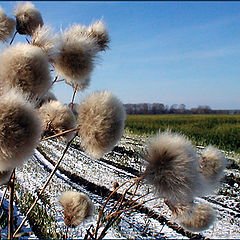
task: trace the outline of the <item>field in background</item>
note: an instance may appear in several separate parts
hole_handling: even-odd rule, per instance
[[[170,114],[168,115],[128,115],[126,123],[126,130],[132,133],[142,135],[142,134],[151,135],[155,133],[160,129],[162,131],[166,130],[167,128],[172,130],[174,132],[182,133],[189,137],[195,144],[201,145],[205,145],[211,144],[216,146],[223,150],[230,151],[240,152],[240,115],[176,115]]]

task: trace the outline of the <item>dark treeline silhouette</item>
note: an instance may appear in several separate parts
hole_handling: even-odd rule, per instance
[[[161,103],[155,103],[149,104],[151,103],[140,103],[136,104],[124,104],[127,114],[240,114],[240,110],[214,110],[209,107],[209,106],[205,105],[199,106],[196,108],[186,109],[186,108],[185,104],[174,104],[169,107],[168,105],[165,105]]]

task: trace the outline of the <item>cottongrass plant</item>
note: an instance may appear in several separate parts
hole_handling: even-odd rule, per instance
[[[41,96],[50,88],[51,84],[51,79],[48,60],[47,57],[42,50],[38,47],[23,43],[18,43],[18,44],[10,46],[3,51],[0,56],[0,84],[2,88],[10,87],[13,88],[17,87],[22,89],[25,93],[30,94],[32,97]]]
[[[216,213],[215,212],[210,205],[203,203],[199,203],[201,204],[197,204],[192,207],[191,214],[188,213],[190,212],[185,213],[185,212],[180,215],[179,218],[179,222],[185,229],[190,230],[194,232],[199,232],[208,229],[214,222],[216,217]]]
[[[53,134],[61,133],[68,130],[75,129],[77,126],[76,118],[70,109],[67,105],[63,105],[61,102],[54,100],[50,100],[52,101],[44,103],[39,109],[38,112],[39,112],[39,116],[42,122],[42,127],[43,135],[48,136],[55,135]],[[60,136],[62,140],[68,141],[73,137],[75,133],[74,132],[70,132]]]
[[[165,202],[171,211],[173,216],[178,222],[178,223],[186,229],[195,232],[200,232],[205,230],[209,228],[214,222],[216,218],[216,213],[210,205],[205,203],[200,203],[190,202],[185,204],[181,204],[173,205],[169,202],[165,201],[167,202]]]
[[[78,120],[79,126],[79,134],[81,137],[81,141],[82,145],[87,153],[93,157],[98,158],[102,157],[104,153],[105,153],[111,150],[122,136],[124,129],[124,124],[126,116],[125,110],[122,104],[113,94],[108,91],[94,92],[83,101],[79,106],[78,112],[79,112]]]
[[[10,38],[11,38],[15,29],[15,26],[16,24],[14,19],[7,17],[7,16],[1,6],[0,9],[0,41],[6,41]]]
[[[108,45],[110,42],[110,38],[108,32],[104,23],[102,22],[104,21],[96,21],[96,22],[89,26],[87,29],[90,38],[91,38],[95,39],[101,51],[108,49]]]
[[[62,193],[59,199],[60,204],[61,204],[64,209],[64,220],[65,224],[69,227],[77,227],[80,223],[84,222],[87,218],[93,215],[94,211],[94,205],[91,200],[87,195],[80,192],[71,191],[67,191]]]
[[[41,14],[35,7],[31,2],[21,2],[23,3],[19,3],[14,12],[16,19],[16,28],[18,33],[24,35],[29,35],[31,36],[36,29],[38,27],[43,25],[43,20]]]
[[[52,33],[52,30],[50,26],[42,25],[44,26],[38,26],[40,27],[36,28],[34,32],[33,32],[31,44],[35,46],[40,47],[49,57],[51,60],[52,55],[56,53],[58,50],[60,46],[60,39],[59,35],[55,34]]]
[[[186,139],[183,135],[166,131],[166,132],[155,135],[151,140],[148,147],[148,155],[147,160],[148,164],[144,173],[145,177],[152,185],[159,196],[165,198],[173,204],[180,203],[184,203],[193,200],[195,196],[201,195],[203,187],[203,182],[197,168],[199,163],[197,155],[190,141]]]
[[[90,79],[90,75],[93,70],[95,60],[97,56],[97,52],[99,51],[99,47],[95,38],[89,37],[86,27],[78,24],[75,24],[63,32],[61,36],[61,41],[60,52],[56,54],[53,60],[53,64],[55,68],[56,73],[66,81],[66,83],[73,87],[74,89],[81,90],[85,89],[89,85]]]
[[[50,27],[43,25],[43,20],[41,14],[31,2],[25,2],[19,4],[15,10],[16,24],[16,32],[32,37],[28,44],[20,43],[5,48],[0,56],[0,184],[9,183],[9,221],[8,238],[16,237],[30,214],[48,186],[76,136],[80,136],[81,143],[86,153],[95,158],[99,158],[112,149],[122,136],[126,117],[126,113],[121,101],[108,91],[94,92],[88,96],[79,104],[77,121],[70,108],[57,101],[56,97],[49,92],[52,85],[59,81],[63,81],[73,87],[74,91],[70,106],[74,106],[75,91],[83,90],[89,85],[92,72],[100,52],[108,49],[110,38],[105,25],[102,21],[97,21],[88,27],[78,24],[72,25],[60,34],[56,35],[52,34]],[[100,211],[96,227],[87,230],[86,239],[102,239],[108,230],[123,213],[133,211],[152,199],[143,200],[149,193],[138,196],[137,191],[140,184],[150,183],[157,194],[155,198],[164,198],[167,205],[175,213],[181,225],[193,231],[201,231],[211,225],[214,220],[213,210],[204,204],[195,205],[194,198],[203,194],[202,189],[211,182],[219,180],[225,166],[224,159],[216,149],[208,148],[200,160],[191,143],[182,135],[166,132],[160,133],[153,137],[148,146],[147,164],[146,171],[139,177],[114,186],[115,189],[111,192]],[[13,234],[13,201],[15,172],[14,168],[24,163],[33,153],[39,142],[42,131],[47,137],[41,140],[57,137],[66,141],[66,145],[63,152],[19,226]],[[90,199],[85,194],[74,192],[64,192],[60,198],[60,202],[64,208],[65,222],[68,227],[75,227],[92,214],[94,207]],[[0,8],[0,41],[7,41],[14,31],[14,22]],[[105,207],[113,196],[116,201],[109,211]],[[57,74],[51,82],[50,65],[53,67],[52,71]],[[117,192],[122,187],[121,195]]]
[[[15,89],[11,89],[3,94],[0,99],[0,133],[1,131],[0,140],[0,171],[3,171],[15,168],[15,167],[20,165],[26,160],[33,154],[34,150],[39,142],[41,133],[41,123],[33,106],[24,96],[21,92]]]
[[[219,150],[212,146],[208,146],[203,152],[200,158],[199,170],[203,176],[204,178],[209,184],[210,185],[214,186],[219,182],[223,175],[223,172],[227,164],[227,162],[223,154]]]

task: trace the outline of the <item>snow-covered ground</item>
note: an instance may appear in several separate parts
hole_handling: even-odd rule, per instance
[[[84,238],[86,229],[92,225],[96,225],[98,209],[102,206],[110,192],[114,189],[113,185],[116,181],[120,184],[132,178],[139,176],[139,172],[144,171],[144,162],[141,156],[145,148],[145,139],[139,137],[125,136],[121,140],[111,153],[106,154],[101,160],[93,159],[80,150],[78,144],[79,139],[77,139],[68,151],[61,164],[59,169],[48,186],[44,195],[46,199],[39,202],[46,207],[48,215],[54,217],[54,222],[53,226],[57,232],[64,234],[66,230],[63,220],[63,210],[59,203],[58,199],[61,193],[70,190],[85,192],[91,198],[95,205],[96,210],[96,214],[84,223],[74,229],[69,230],[68,236],[72,238]],[[216,222],[207,230],[200,233],[193,233],[183,230],[172,218],[169,210],[160,198],[143,204],[143,211],[139,210],[135,211],[130,214],[123,214],[119,221],[108,231],[106,238],[170,238],[211,238],[220,239],[233,238],[237,239],[240,238],[240,196],[239,181],[240,177],[239,170],[233,157],[231,160],[233,164],[226,170],[224,180],[217,195],[212,195],[196,199],[201,202],[207,201],[218,213]],[[21,167],[16,169],[16,178],[19,185],[18,194],[20,199],[24,192],[35,196],[42,187],[46,180],[54,163],[60,158],[65,146],[63,143],[50,140],[40,144],[39,148],[31,159]],[[137,198],[151,189],[147,184],[143,184],[139,188],[136,195]],[[114,199],[109,202],[106,209],[111,209],[115,202]],[[151,193],[141,200],[147,200],[156,197]],[[22,215],[16,207],[15,215],[22,219]],[[31,232],[30,226],[26,224],[24,231]],[[5,230],[2,230],[2,236],[4,239]],[[5,206],[7,207],[7,201],[4,201]],[[199,147],[199,153],[203,149]],[[119,194],[123,191],[121,187]]]

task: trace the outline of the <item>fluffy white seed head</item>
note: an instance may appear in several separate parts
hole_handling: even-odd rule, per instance
[[[15,89],[11,89],[3,94],[0,99],[0,167],[1,171],[12,169],[17,166],[20,165],[32,155],[39,141],[41,133],[41,123],[37,115],[36,111],[33,107],[26,99],[23,94]]]
[[[42,129],[45,135],[51,136],[52,135],[63,132],[67,130],[73,129],[77,127],[76,119],[72,112],[67,105],[63,105],[61,102],[52,100],[52,101],[44,103],[39,109],[39,116],[42,121]],[[67,133],[60,137],[62,139],[68,141],[72,138],[75,133],[76,132],[69,132],[71,133]]]
[[[11,36],[12,38],[13,33],[15,29],[15,20],[11,18],[7,17],[7,16],[4,11],[0,5],[0,41],[7,41]]]
[[[4,50],[0,56],[0,79],[2,87],[18,87],[22,89],[26,93],[31,94],[31,97],[40,96],[50,88],[51,84],[51,79],[48,61],[47,57],[44,53],[39,47],[33,46],[29,44],[18,43],[9,47]]]
[[[124,124],[126,116],[125,110],[121,102],[114,96],[110,92],[106,91],[99,92],[94,92],[83,101],[79,106],[78,113],[79,113],[78,118],[80,130],[79,129],[79,134],[81,137],[82,144],[88,154],[94,157],[99,158],[105,153],[111,150],[117,142],[121,137],[123,133],[124,128]]]
[[[226,159],[221,151],[212,146],[208,146],[203,152],[200,158],[198,171],[199,171],[203,178],[206,184],[205,184],[208,189],[207,195],[212,193],[219,187],[220,181],[220,180],[223,176],[225,167],[227,166],[227,162]]]
[[[101,21],[99,21],[101,20],[97,21],[88,27],[88,30],[87,28],[90,37],[96,40],[96,41],[98,45],[100,50],[103,51],[107,49],[110,41],[109,35],[106,28],[105,24]]]
[[[212,185],[216,185],[219,181],[220,179],[223,175],[223,171],[225,168],[227,164],[227,162],[223,154],[219,150],[212,146],[210,146],[205,149],[200,158],[199,170],[207,182]]]
[[[21,2],[23,3],[19,3],[14,12],[16,19],[16,28],[19,34],[28,35],[32,35],[36,28],[43,25],[43,20],[41,14],[35,7],[31,2]]]
[[[156,134],[151,140],[148,147],[148,153],[149,155],[147,159],[148,163],[144,176],[151,183],[158,194],[162,197],[164,197],[174,204],[188,202],[193,200],[194,196],[201,195],[203,187],[202,184],[203,182],[197,169],[198,163],[198,159],[195,151],[190,141],[189,141],[182,135],[165,131],[167,132]]]
[[[90,79],[90,75],[94,67],[94,61],[96,57],[96,53],[98,52],[99,48],[95,40],[88,36],[86,27],[79,25],[74,25],[66,30],[62,35],[62,39],[60,49],[60,53],[56,54],[53,60],[53,64],[55,68],[57,75],[65,79],[66,83],[79,90],[86,88],[89,84]]]
[[[32,45],[40,47],[43,51],[47,53],[50,58],[52,53],[53,54],[57,52],[60,45],[60,38],[58,35],[54,35],[50,27],[45,25],[44,26],[40,26],[33,32],[32,41]]]
[[[5,171],[0,171],[0,185],[7,184],[9,180],[12,173],[12,170],[7,170]]]
[[[60,202],[64,209],[64,220],[65,224],[69,227],[75,227],[77,226],[89,217],[93,215],[94,210],[94,206],[92,202],[89,197],[85,194],[78,192],[70,191],[69,191],[62,193],[62,194],[59,199]]]
[[[178,217],[180,225],[181,225],[188,230],[195,232],[199,232],[207,229],[212,225],[215,220],[216,216],[216,214],[212,207],[206,204],[202,203],[198,204],[196,204],[185,208],[184,211],[180,210],[178,214],[179,214]]]

